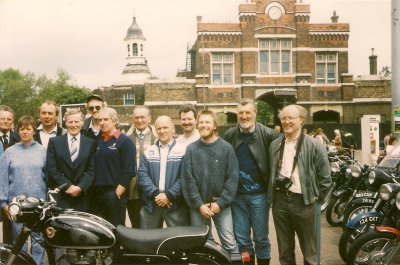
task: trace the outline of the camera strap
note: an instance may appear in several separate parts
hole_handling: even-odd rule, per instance
[[[298,161],[298,158],[300,150],[304,140],[304,133],[300,133],[296,147],[296,151],[293,162],[290,178],[290,180],[292,180],[292,176]],[[286,137],[284,136],[281,143],[280,148],[279,158],[278,163],[278,171],[280,171],[281,170],[283,157],[284,150],[286,139]]]

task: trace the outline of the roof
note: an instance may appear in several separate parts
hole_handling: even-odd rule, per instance
[[[197,26],[197,32],[241,32],[241,25],[238,23],[198,23]]]
[[[349,32],[350,30],[350,25],[347,23],[330,23],[328,24],[310,24],[309,27],[309,31],[312,32]]]
[[[125,36],[125,40],[129,39],[138,38],[144,38],[144,36],[141,29],[138,25],[136,21],[136,17],[133,17],[133,21],[130,27],[128,28],[126,38]]]
[[[240,4],[239,7],[239,13],[252,13],[256,12],[256,5],[254,4]]]

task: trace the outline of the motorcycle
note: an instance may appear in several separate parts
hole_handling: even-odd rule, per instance
[[[169,227],[171,228],[142,230],[119,226],[115,227],[105,220],[92,214],[57,207],[55,196],[63,187],[48,191],[49,200],[47,201],[21,195],[14,198],[9,205],[9,212],[15,221],[23,224],[23,228],[19,232],[14,245],[0,245],[0,264],[9,265],[13,264],[30,265],[36,264],[28,254],[22,251],[23,246],[32,232],[38,232],[42,234],[44,239],[44,247],[48,257],[49,265],[63,264],[88,265],[103,264],[107,265],[116,264],[231,264],[242,264],[242,258],[239,253],[231,254],[226,251],[218,244],[213,241],[208,240],[209,226],[203,226]],[[56,258],[55,249],[62,249],[64,254]]]
[[[379,191],[379,195],[380,197],[370,211],[358,215],[349,221],[346,226],[344,231],[341,236],[339,243],[339,251],[341,258],[345,261],[347,257],[348,250],[353,242],[357,238],[361,235],[370,231],[375,227],[379,225],[389,226],[393,226],[395,222],[394,223],[395,214],[397,210],[395,202],[396,195],[400,190],[400,185],[396,183],[388,183],[382,185]]]
[[[349,250],[346,264],[400,264],[400,194],[398,192],[396,198],[397,215],[395,227],[381,226],[376,227],[374,230],[360,236],[354,241]]]

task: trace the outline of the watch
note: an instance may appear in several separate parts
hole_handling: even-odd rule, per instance
[[[269,17],[273,20],[277,20],[281,17],[282,13],[281,9],[277,6],[273,6],[268,10],[268,13]]]

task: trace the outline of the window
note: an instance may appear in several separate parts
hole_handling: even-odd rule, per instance
[[[132,54],[133,56],[137,56],[138,54],[138,47],[137,43],[133,43],[132,46]]]
[[[128,93],[124,94],[123,99],[124,101],[124,105],[135,105],[135,94],[131,93]]]
[[[291,50],[292,44],[291,40],[287,39],[259,39],[259,70],[260,74],[275,75],[291,74]]]
[[[317,53],[316,56],[316,83],[319,84],[333,84],[337,83],[337,54],[335,53]]]
[[[233,62],[233,54],[231,53],[212,53],[211,60],[212,60],[211,65],[212,63],[212,84],[220,85],[224,85],[233,84],[233,71],[234,67]]]

